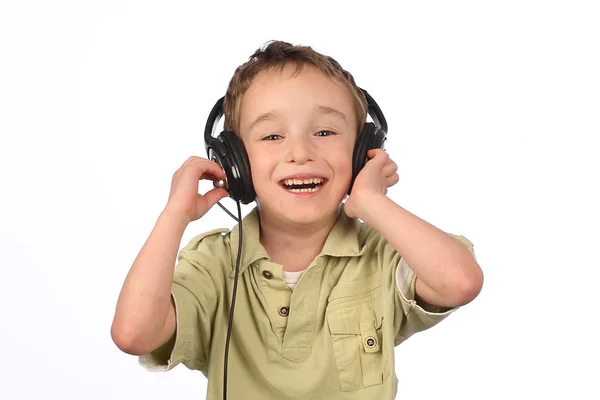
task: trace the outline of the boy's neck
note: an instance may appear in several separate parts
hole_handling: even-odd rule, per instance
[[[340,208],[337,210],[330,214],[328,218],[311,225],[301,226],[296,225],[292,226],[284,223],[280,219],[272,218],[267,214],[259,212],[260,230],[260,241],[272,262],[282,265],[283,270],[292,272],[305,270],[321,251],[331,230],[336,222],[339,215]]]

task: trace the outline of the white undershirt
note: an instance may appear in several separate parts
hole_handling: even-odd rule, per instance
[[[295,272],[283,271],[282,269],[282,277],[284,281],[291,290],[293,291],[299,280],[301,276],[304,272],[304,270]]]

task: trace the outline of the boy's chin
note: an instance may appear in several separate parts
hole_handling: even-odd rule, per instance
[[[309,225],[326,219],[333,214],[337,214],[341,206],[341,202],[338,204],[333,203],[313,205],[296,205],[293,207],[283,209],[279,207],[273,207],[265,203],[258,202],[261,214],[266,215],[272,218],[279,220],[287,221],[294,224],[303,225]]]
[[[287,213],[282,216],[290,222],[299,225],[309,225],[323,220],[329,215],[335,211],[332,209],[327,210],[322,208],[320,209],[306,210],[298,209],[292,213]]]

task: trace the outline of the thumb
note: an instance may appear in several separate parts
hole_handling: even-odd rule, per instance
[[[222,188],[214,188],[209,191],[203,196],[206,200],[208,204],[209,209],[220,200],[228,196],[229,193],[224,189]]]
[[[387,161],[388,157],[386,152],[380,149],[372,149],[367,152],[367,155],[369,159],[369,161],[373,164],[378,164],[378,167],[383,167]]]

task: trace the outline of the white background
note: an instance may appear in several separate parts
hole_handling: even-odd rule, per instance
[[[167,201],[171,176],[189,155],[204,156],[202,133],[209,110],[225,90],[234,69],[267,40],[276,39],[308,45],[337,59],[379,102],[389,122],[388,151],[399,166],[400,182],[388,193],[398,204],[440,228],[470,238],[486,277],[482,295],[435,328],[415,336],[397,348],[400,399],[498,399],[561,398],[598,399],[598,270],[600,89],[600,12],[596,1],[485,1],[360,2],[306,1],[298,2],[0,1],[0,262],[1,268],[0,397],[4,399],[125,399],[204,398],[206,378],[182,366],[168,373],[149,373],[111,342],[110,330],[115,304],[126,273]],[[204,218],[189,225],[181,244],[208,228],[233,226],[233,221],[216,206]],[[234,202],[227,198],[224,203],[234,212]]]

